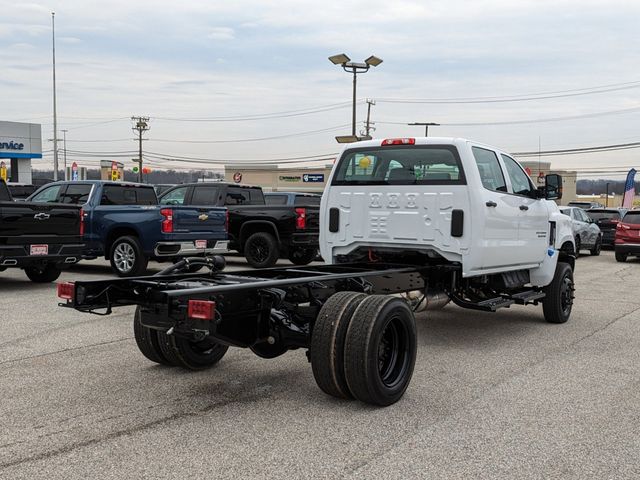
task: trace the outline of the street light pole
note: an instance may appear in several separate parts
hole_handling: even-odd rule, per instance
[[[372,55],[365,60],[364,63],[356,62],[352,62],[350,58],[345,54],[339,54],[329,57],[329,59],[333,64],[342,66],[343,70],[353,75],[352,115],[352,136],[356,138],[356,105],[357,101],[356,97],[357,77],[357,73],[366,73],[371,66],[375,67],[381,64],[383,60]]]
[[[54,133],[53,137],[54,147],[54,181],[58,181],[58,151],[57,144],[58,146],[57,133],[57,116],[56,93],[56,79],[55,56],[55,12],[51,12],[52,20],[52,48],[53,70],[53,125]]]

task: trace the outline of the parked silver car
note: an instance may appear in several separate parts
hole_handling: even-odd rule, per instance
[[[598,256],[600,253],[602,242],[602,233],[600,229],[592,219],[587,214],[582,208],[576,207],[559,207],[560,211],[571,218],[576,248],[576,253],[579,254],[580,250],[589,250],[591,255]]]

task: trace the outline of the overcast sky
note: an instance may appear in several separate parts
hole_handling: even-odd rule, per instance
[[[333,136],[350,133],[351,77],[326,59],[342,51],[358,62],[374,53],[385,62],[358,78],[358,130],[366,117],[365,97],[377,100],[371,111],[377,137],[422,135],[423,130],[403,124],[424,121],[444,124],[431,129],[429,134],[466,137],[517,152],[554,149],[607,145],[640,141],[640,41],[640,2],[572,0],[378,1],[194,1],[139,0],[22,2],[0,0],[0,50],[3,56],[0,78],[0,120],[42,122],[44,138],[52,138],[51,11],[55,11],[59,129],[67,129],[68,150],[105,154],[101,158],[73,154],[81,164],[91,166],[109,153],[135,150],[129,116],[148,115],[151,119],[145,151],[222,161],[261,160],[332,154],[339,150]],[[640,167],[640,149],[622,151],[552,157],[557,168]],[[400,100],[503,99],[566,91],[572,96],[512,102],[433,103],[396,103]],[[186,168],[191,164],[156,160],[153,165]],[[586,96],[577,90],[605,86]],[[280,136],[284,138],[256,141],[232,141]],[[214,118],[228,121],[183,121]],[[258,114],[269,118],[246,119]],[[38,166],[52,162],[48,156]]]

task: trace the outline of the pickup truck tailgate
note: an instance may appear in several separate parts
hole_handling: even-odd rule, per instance
[[[212,235],[217,239],[222,240],[226,239],[226,208],[222,207],[192,206],[187,206],[183,205],[169,207],[173,212],[173,232],[180,235],[181,239],[186,240],[195,240],[203,238],[213,238]]]
[[[80,207],[75,205],[19,202],[0,202],[0,236],[6,244],[9,237],[35,237],[57,238],[61,240],[80,240]]]

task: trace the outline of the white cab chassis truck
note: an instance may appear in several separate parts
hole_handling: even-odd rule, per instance
[[[492,311],[515,304],[542,304],[545,320],[557,324],[567,322],[573,305],[575,250],[569,217],[561,214],[553,199],[561,198],[562,178],[547,174],[544,185],[536,186],[513,157],[499,149],[463,139],[443,138],[396,138],[348,144],[336,161],[322,199],[320,245],[325,265],[223,272],[224,257],[184,259],[153,276],[99,281],[64,283],[57,286],[61,304],[84,312],[108,314],[117,306],[138,305],[132,324],[139,351],[152,362],[194,370],[205,369],[219,363],[230,346],[248,348],[261,358],[274,358],[294,349],[305,348],[316,383],[327,395],[382,406],[392,405],[403,396],[411,380],[416,358],[415,310],[438,307],[449,301],[465,308]],[[192,273],[199,266],[210,267],[206,273]]]

